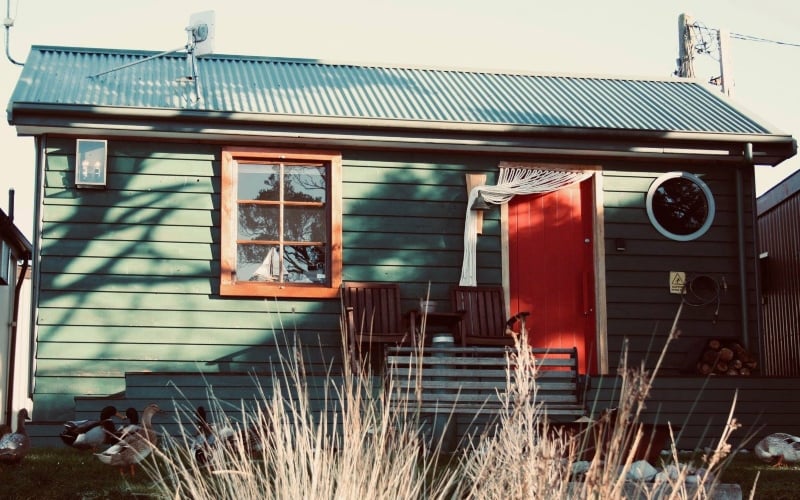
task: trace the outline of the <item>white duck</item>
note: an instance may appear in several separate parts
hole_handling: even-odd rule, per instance
[[[765,437],[754,446],[754,454],[760,459],[776,466],[780,466],[786,463],[800,462],[800,437],[784,433],[774,433]]]
[[[157,434],[152,427],[152,417],[161,411],[157,404],[150,404],[143,411],[141,418],[141,425],[127,425],[119,438],[119,442],[102,452],[95,454],[100,461],[108,465],[119,467],[121,474],[125,475],[125,467],[129,468],[131,476],[135,476],[135,465],[150,455],[157,442]]]
[[[18,463],[26,456],[30,448],[30,439],[25,428],[24,422],[30,419],[27,409],[23,408],[19,410],[17,418],[17,427],[15,432],[6,434],[0,440],[0,462],[9,463]]]

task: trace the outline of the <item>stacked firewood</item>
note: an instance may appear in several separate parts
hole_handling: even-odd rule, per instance
[[[731,376],[746,375],[752,375],[756,370],[758,365],[755,357],[736,341],[729,341],[718,339],[709,339],[697,363],[697,370],[700,375],[727,375]]]

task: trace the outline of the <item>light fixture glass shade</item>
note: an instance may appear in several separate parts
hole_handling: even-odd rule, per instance
[[[474,201],[471,207],[471,210],[478,211],[485,211],[490,209],[491,205],[486,202],[480,192],[477,197]]]

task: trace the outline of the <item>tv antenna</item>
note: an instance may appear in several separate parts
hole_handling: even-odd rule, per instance
[[[189,26],[185,28],[188,40],[185,45],[150,56],[89,76],[89,78],[96,78],[106,74],[124,69],[161,57],[174,53],[182,49],[186,49],[186,58],[189,75],[178,80],[194,83],[196,100],[200,100],[199,84],[197,70],[196,58],[208,55],[213,53],[215,33],[215,11],[204,11],[190,15]]]

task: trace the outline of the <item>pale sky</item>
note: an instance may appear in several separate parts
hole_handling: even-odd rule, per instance
[[[744,109],[779,130],[800,139],[800,100],[795,89],[800,77],[800,47],[787,44],[800,44],[800,3],[795,0],[603,0],[566,0],[559,2],[532,0],[308,0],[296,2],[181,0],[2,0],[3,16],[14,20],[4,52],[17,61],[24,63],[31,45],[50,45],[164,51],[184,47],[190,14],[213,9],[216,20],[215,53],[224,54],[309,58],[333,62],[403,64],[435,67],[664,78],[672,76],[678,51],[678,16],[685,12],[709,28],[785,43],[755,42],[732,38],[730,55],[734,87],[734,100]],[[30,239],[33,225],[34,151],[32,138],[18,136],[5,117],[0,122],[0,147],[4,163],[0,177],[0,208],[8,212],[8,189],[16,189],[15,222]],[[774,168],[756,167],[758,195],[800,168],[797,156]],[[4,56],[0,66],[0,98],[6,108],[21,69]],[[718,63],[708,55],[697,55],[695,67],[697,79],[705,82],[720,73]]]

